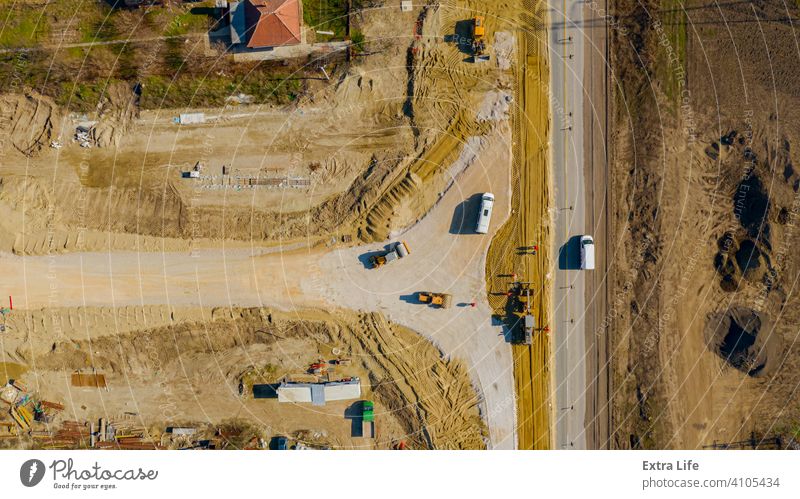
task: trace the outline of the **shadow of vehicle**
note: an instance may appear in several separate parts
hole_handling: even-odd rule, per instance
[[[359,400],[346,407],[344,413],[344,418],[351,420],[351,437],[362,437],[363,429],[362,420],[364,409],[364,400]]]
[[[559,248],[558,265],[559,270],[580,270],[580,235],[570,237],[570,239]]]
[[[451,221],[449,232],[451,234],[475,234],[477,219],[480,208],[481,198],[484,193],[477,193],[472,195],[460,203],[455,207]]]
[[[502,314],[492,314],[492,326],[502,326],[502,332],[505,342],[510,343],[519,343],[522,339],[522,325],[524,320],[521,316],[525,309],[524,303],[520,298],[520,288],[516,286],[510,289],[511,294],[508,296],[504,305]],[[506,293],[493,293],[497,295]]]
[[[411,293],[413,294],[401,295],[399,298],[400,300],[410,304],[422,304],[418,297],[418,293]]]
[[[454,33],[452,40],[457,46],[459,52],[472,56],[472,34],[473,22],[471,18],[467,20],[456,21]]]
[[[492,315],[492,326],[502,326],[502,333],[503,338],[506,343],[515,343],[517,339],[515,335],[516,325],[518,318],[512,314],[508,316],[503,316],[495,314],[496,315]]]
[[[276,383],[274,384],[254,384],[252,388],[253,399],[263,399],[278,398],[277,389],[280,384]]]

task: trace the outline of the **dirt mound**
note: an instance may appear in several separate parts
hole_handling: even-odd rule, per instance
[[[458,361],[445,359],[433,346],[408,329],[389,323],[379,314],[362,315],[356,327],[348,326],[340,330],[345,340],[352,345],[351,355],[359,357],[370,372],[370,379],[374,392],[383,405],[391,409],[393,413],[403,424],[409,438],[416,448],[443,449],[473,449],[484,448],[485,427],[478,414],[478,398],[468,380],[466,368]]]
[[[736,292],[739,288],[739,283],[743,279],[751,283],[766,283],[768,276],[775,276],[775,270],[771,265],[769,255],[765,248],[752,239],[744,239],[737,242],[732,234],[728,233],[720,240],[725,242],[720,244],[722,249],[716,255],[714,259],[714,266],[721,278],[720,286],[725,292]]]
[[[752,377],[763,375],[767,369],[768,358],[767,343],[771,335],[764,316],[753,310],[745,307],[736,307],[724,312],[710,316],[706,325],[706,340],[709,348],[732,366]]]
[[[138,104],[138,95],[129,85],[123,82],[114,82],[107,87],[105,94],[99,104],[99,120],[92,130],[92,139],[97,147],[106,147],[119,145],[120,138],[131,128],[133,119],[138,117],[139,113]]]
[[[3,136],[3,142],[8,142],[18,151],[27,156],[34,156],[44,147],[49,145],[50,141],[55,139],[62,117],[58,107],[50,98],[31,92],[23,95],[17,94],[10,94],[0,95],[0,132]]]
[[[720,284],[723,291],[733,292],[739,289],[743,280],[753,284],[764,284],[767,291],[771,291],[780,278],[779,271],[773,264],[773,245],[786,240],[786,227],[791,221],[791,206],[793,195],[797,190],[798,178],[790,159],[790,142],[784,138],[777,147],[771,145],[751,144],[735,128],[705,148],[705,155],[719,164],[721,168],[720,183],[730,193],[733,223],[718,241],[719,251],[714,258],[714,267],[721,277]],[[770,181],[769,190],[764,184],[763,178],[782,178],[784,182]],[[744,175],[741,170],[741,164],[745,165]]]

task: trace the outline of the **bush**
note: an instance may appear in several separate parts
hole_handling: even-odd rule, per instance
[[[353,50],[356,52],[362,52],[364,49],[365,37],[363,33],[359,30],[352,30],[351,35],[351,39]]]

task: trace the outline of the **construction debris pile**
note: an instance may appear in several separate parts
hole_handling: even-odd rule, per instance
[[[74,141],[78,142],[81,147],[86,148],[91,148],[94,140],[92,136],[93,130],[93,125],[80,125],[76,127],[74,138]]]
[[[92,423],[69,420],[63,421],[56,425],[55,420],[65,408],[62,404],[41,399],[37,394],[29,392],[26,386],[17,380],[10,380],[0,391],[0,400],[9,406],[8,413],[13,421],[0,421],[0,439],[22,438],[29,437],[34,448],[58,449],[94,448],[103,449],[157,449],[162,447],[151,439],[145,427],[134,423],[131,415],[112,421],[101,418],[97,427]],[[92,381],[88,386],[105,387],[105,381],[102,376],[73,374],[73,383],[76,376],[83,376]]]
[[[144,426],[136,423],[131,415],[126,415],[126,417],[111,421],[107,421],[101,418],[99,421],[99,428],[97,432],[94,431],[94,426],[92,423],[90,434],[91,435],[90,446],[94,448],[103,449],[148,450],[165,448],[153,440]]]
[[[8,413],[13,422],[0,422],[0,438],[15,438],[26,434],[34,439],[50,437],[48,427],[53,420],[65,407],[61,404],[42,400],[35,394],[29,393],[27,387],[17,380],[10,380],[0,391],[0,400],[9,406]]]

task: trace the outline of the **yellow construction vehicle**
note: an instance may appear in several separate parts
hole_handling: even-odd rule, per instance
[[[443,293],[423,292],[418,292],[418,300],[422,303],[429,304],[436,307],[446,309],[450,307],[452,302],[452,295]]]
[[[383,254],[379,255],[375,255],[370,258],[372,268],[378,268],[390,262],[407,256],[410,254],[410,249],[404,240],[395,244],[390,250]]]
[[[473,62],[485,62],[489,60],[489,55],[484,53],[486,49],[485,36],[485,18],[482,16],[477,16],[473,18],[472,29],[472,44]]]

